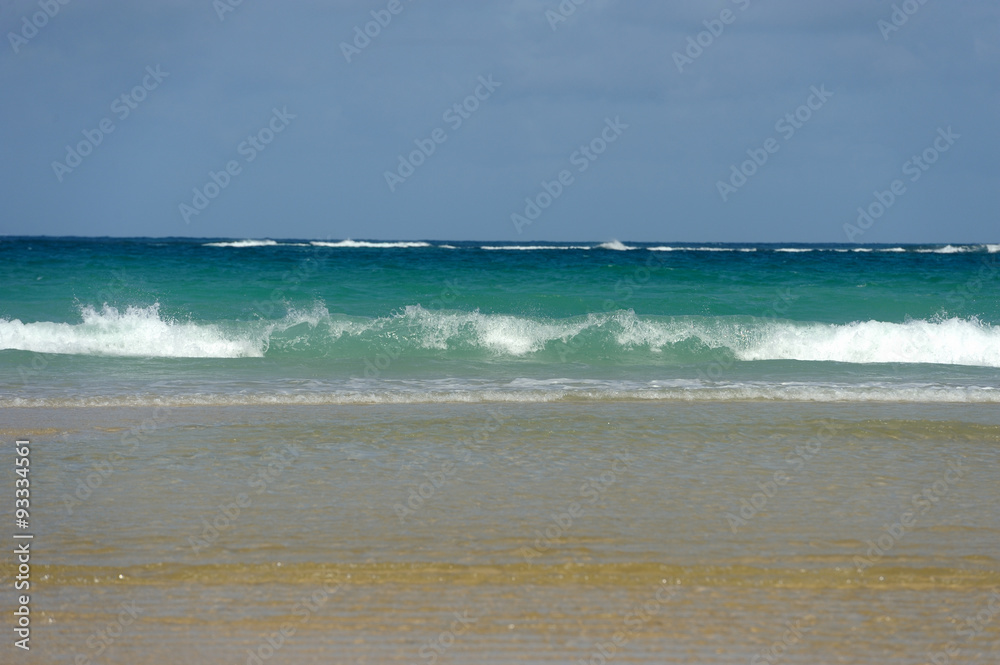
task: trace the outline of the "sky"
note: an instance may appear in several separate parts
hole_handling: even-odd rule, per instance
[[[259,0],[0,0],[0,155],[0,235],[155,236],[366,239],[939,243],[1000,242],[1000,2],[976,0],[940,0],[803,2],[799,0],[519,0],[495,1],[367,0],[263,2]]]

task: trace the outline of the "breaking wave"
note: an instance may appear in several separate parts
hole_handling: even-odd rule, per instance
[[[89,306],[81,308],[79,323],[40,322],[0,319],[0,350],[104,356],[187,358],[246,358],[295,354],[318,357],[365,359],[378,352],[488,360],[500,357],[527,357],[540,362],[564,362],[569,354],[577,361],[680,363],[701,362],[723,354],[737,361],[793,360],[850,363],[913,363],[1000,367],[1000,328],[974,319],[914,320],[901,323],[869,321],[840,324],[764,319],[751,317],[639,316],[628,310],[561,319],[425,309],[415,304],[392,316],[373,318],[330,313],[321,304],[308,311],[291,311],[280,320],[227,321],[212,323],[166,317],[157,304],[121,310],[106,305],[99,310]]]
[[[269,246],[279,246],[279,243],[273,240],[249,240],[232,241],[205,243],[204,246],[209,247],[232,248],[268,247]]]
[[[424,248],[433,246],[430,243],[419,241],[378,242],[372,241],[356,241],[348,239],[334,242],[322,241],[312,241],[310,244],[317,247],[338,248]]]

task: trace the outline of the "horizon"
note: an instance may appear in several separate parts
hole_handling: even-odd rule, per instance
[[[598,246],[619,243],[623,244],[730,245],[819,245],[854,247],[897,246],[903,247],[936,245],[960,247],[977,247],[988,248],[990,253],[1000,252],[1000,242],[980,241],[879,242],[771,241],[721,241],[699,240],[643,240],[612,238],[604,239],[585,239],[577,238],[553,240],[538,239],[530,240],[510,240],[404,237],[381,238],[367,237],[321,237],[291,236],[287,237],[273,236],[250,237],[232,236],[127,236],[103,235],[99,236],[63,235],[0,235],[0,240],[31,239],[56,240],[149,240],[259,242],[275,241],[280,244],[286,242],[346,242],[397,243],[484,243],[523,244],[584,243]]]

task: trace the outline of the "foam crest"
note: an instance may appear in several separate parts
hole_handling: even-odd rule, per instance
[[[779,323],[765,325],[748,345],[734,349],[740,360],[764,360],[781,359],[854,363],[918,363],[1000,367],[1000,329],[977,321],[954,318],[937,322],[919,320],[902,323],[871,321],[837,325]]]
[[[640,317],[630,310],[561,319],[532,318],[506,314],[429,310],[413,304],[393,316],[373,318],[331,314],[321,302],[306,310],[292,309],[280,320],[234,321],[216,324],[168,319],[161,314],[158,305],[120,310],[106,305],[100,310],[84,306],[80,324],[0,320],[0,348],[33,352],[106,356],[199,358],[233,358],[275,356],[290,353],[345,359],[366,357],[384,350],[419,356],[431,351],[470,358],[531,357],[540,362],[553,362],[571,352],[575,361],[584,363],[610,359],[662,363],[700,363],[722,351],[739,361],[789,360],[852,363],[910,363],[1000,367],[1000,328],[974,319],[917,320],[900,323],[874,321],[834,324],[772,320],[750,317]]]
[[[949,244],[939,248],[919,249],[914,250],[918,253],[954,254],[974,251],[975,247],[963,246],[954,246]]]
[[[663,348],[677,344],[689,339],[697,339],[703,342],[713,337],[707,326],[693,319],[678,319],[668,322],[640,319],[632,311],[616,313],[606,321],[614,329],[613,334],[616,342],[620,347],[627,350],[639,347],[648,347],[655,352],[660,352]],[[722,346],[722,344],[714,344],[713,346]]]
[[[245,240],[207,243],[202,246],[210,247],[231,248],[244,248],[257,247],[278,246],[279,243],[273,240],[256,240],[249,239]]]
[[[400,319],[408,326],[411,342],[416,347],[431,349],[480,349],[495,355],[522,356],[541,352],[554,343],[571,343],[578,360],[605,354],[627,355],[641,349],[658,354],[671,349],[685,357],[714,349],[727,349],[739,360],[792,360],[855,363],[916,363],[1000,367],[1000,329],[974,320],[912,321],[905,323],[870,321],[839,325],[766,320],[749,317],[640,317],[630,310],[559,320],[541,320],[505,315],[429,311],[413,305]],[[384,331],[395,336],[397,331]]]
[[[356,241],[349,239],[335,242],[319,241],[312,241],[310,244],[317,247],[340,248],[424,248],[433,246],[429,243],[420,241],[377,242],[371,241]]]
[[[662,252],[681,251],[724,252],[756,252],[758,248],[744,248],[722,247],[685,247],[663,246],[647,247],[648,251],[658,251]]]
[[[618,251],[626,251],[638,249],[636,247],[628,246],[624,244],[617,240],[610,240],[612,241],[605,242],[598,245],[598,248],[602,249]]]
[[[648,251],[665,252],[747,252],[804,253],[816,252],[861,253],[881,252],[892,253],[955,254],[976,252],[1000,253],[1000,244],[966,245],[947,245],[935,247],[865,247],[843,248],[819,247],[773,247],[695,246],[661,245],[645,247]],[[354,248],[379,249],[410,248],[428,248],[436,245],[423,241],[359,241],[348,239],[338,241],[280,242],[269,239],[246,239],[240,240],[203,243],[204,247],[229,248],[246,248],[283,246],[333,248],[349,249]],[[435,246],[443,249],[476,249],[488,251],[560,251],[600,249],[618,251],[644,249],[637,246],[629,246],[616,239],[595,245],[572,244],[487,245],[462,248],[448,243]]]
[[[329,324],[337,323],[348,324],[344,321],[335,321],[324,304],[316,303],[311,309],[303,310],[290,308],[282,320],[268,324],[265,329],[268,334],[287,331],[301,324],[306,324],[312,329],[324,323]],[[334,328],[331,324],[329,327]]]
[[[579,245],[569,246],[533,245],[520,245],[516,246],[483,246],[479,248],[488,251],[495,251],[510,250],[521,251],[544,250],[590,250],[591,246],[581,246]]]
[[[477,311],[469,313],[449,312],[431,312],[419,306],[406,307],[404,318],[411,327],[419,328],[417,343],[424,348],[442,349],[468,347],[486,350],[493,354],[519,356],[540,351],[549,343],[557,340],[566,341],[588,327],[590,319],[576,322],[543,321],[508,315],[484,315]]]
[[[23,323],[19,320],[0,320],[0,348],[42,353],[137,357],[210,358],[262,357],[267,347],[266,335],[253,335],[248,330],[227,334],[218,325],[175,321],[163,318],[160,314],[158,303],[147,307],[129,307],[124,311],[105,305],[100,311],[88,306],[81,309],[82,323],[76,324],[48,322]]]
[[[713,385],[695,381],[685,382],[681,385],[657,385],[662,382],[595,381],[577,384],[556,380],[557,385],[533,385],[541,382],[529,380],[516,380],[505,385],[469,386],[443,390],[431,385],[412,385],[406,388],[386,382],[370,382],[361,390],[350,389],[259,392],[225,392],[173,394],[135,394],[58,397],[21,397],[0,395],[0,408],[16,407],[33,408],[240,406],[304,405],[368,405],[391,404],[600,402],[643,401],[685,403],[747,401],[806,402],[1000,404],[1000,390],[986,386],[927,386],[872,384],[840,384],[753,382],[734,382],[723,385]]]

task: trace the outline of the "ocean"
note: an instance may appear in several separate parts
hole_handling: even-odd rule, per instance
[[[1000,660],[1000,459],[1000,245],[717,244],[610,242],[525,243],[433,241],[9,238],[0,239],[0,426],[4,448],[3,495],[14,509],[16,440],[30,440],[30,526],[6,531],[31,534],[30,643],[38,662],[349,663],[974,663]],[[2,607],[12,643],[19,600],[9,591]],[[9,554],[0,567],[3,588],[12,590],[18,566]]]

